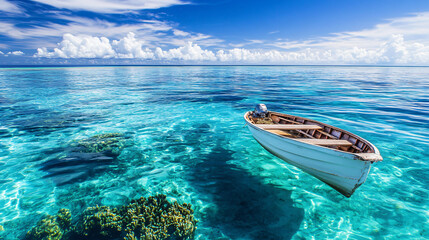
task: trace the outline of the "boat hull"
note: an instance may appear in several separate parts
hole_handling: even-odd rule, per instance
[[[259,128],[248,122],[248,127],[255,139],[268,151],[274,155],[310,174],[324,182],[345,196],[350,197],[357,188],[365,182],[371,167],[371,162],[361,160],[353,154],[323,147],[313,145],[282,137]]]

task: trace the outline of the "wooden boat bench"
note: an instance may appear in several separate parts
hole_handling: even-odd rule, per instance
[[[323,129],[322,127],[318,125],[302,124],[256,124],[254,125],[265,130],[306,130],[311,129],[309,130],[318,129]]]
[[[351,146],[354,145],[350,142],[346,140],[328,139],[315,139],[301,138],[297,138],[293,140],[296,140],[305,143],[316,145],[327,146]]]
[[[275,134],[283,136],[289,137],[292,135],[284,131],[287,130],[319,130],[323,129],[320,125],[300,124],[255,124],[256,126]],[[329,139],[324,139],[304,138],[295,138],[293,139],[305,143],[314,145],[327,146],[352,146],[353,144],[347,140]]]
[[[282,130],[267,130],[267,131],[278,135],[290,137],[293,137],[293,135],[289,133]]]

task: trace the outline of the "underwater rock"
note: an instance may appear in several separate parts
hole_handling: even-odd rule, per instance
[[[48,173],[44,178],[50,178],[59,186],[83,181],[109,169],[115,164],[115,158],[104,155],[100,153],[79,153],[71,152],[64,157],[50,160],[41,164],[41,169]]]
[[[56,216],[49,215],[38,222],[36,226],[26,233],[25,240],[58,240],[63,239],[63,236],[70,226],[71,222],[71,215],[69,210],[65,209],[60,209]]]
[[[115,168],[111,166],[118,164],[114,162],[126,145],[130,143],[124,135],[120,133],[108,133],[93,136],[83,140],[75,141],[65,148],[61,148],[54,154],[62,153],[61,157],[51,159],[41,164],[41,169],[48,173],[44,178],[50,178],[59,186],[83,181],[99,173],[111,169]]]
[[[124,147],[124,141],[125,139],[123,134],[119,133],[109,133],[105,134],[101,134],[93,136],[89,138],[78,141],[76,145],[80,152],[91,153],[105,153],[108,155],[118,156]]]

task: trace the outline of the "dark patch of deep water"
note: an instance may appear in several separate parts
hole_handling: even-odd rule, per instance
[[[10,129],[15,129],[19,131],[13,134],[15,135],[24,134],[33,134],[36,136],[46,136],[53,132],[68,129],[70,128],[83,127],[88,124],[103,120],[103,117],[97,114],[89,114],[73,112],[67,109],[67,111],[59,109],[53,111],[52,109],[42,108],[36,105],[29,104],[27,105],[12,107],[0,107],[0,114],[2,114],[2,125]]]

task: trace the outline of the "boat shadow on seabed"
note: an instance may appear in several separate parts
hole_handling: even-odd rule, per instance
[[[232,239],[289,239],[296,233],[303,219],[304,212],[303,209],[294,207],[290,195],[290,191],[263,183],[259,177],[250,175],[247,171],[238,167],[233,164],[228,164],[228,161],[232,160],[234,152],[221,146],[228,146],[228,144],[218,142],[217,146],[210,153],[203,157],[201,162],[195,165],[193,173],[190,180],[197,190],[211,197],[215,204],[214,209],[209,209],[210,213],[202,217],[201,222],[208,222],[212,226],[219,226],[219,230]]]

